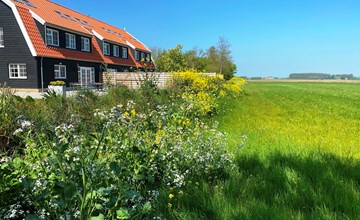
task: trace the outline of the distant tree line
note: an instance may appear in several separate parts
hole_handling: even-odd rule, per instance
[[[355,78],[354,77],[353,74],[337,74],[333,75],[324,73],[293,73],[289,75],[290,80],[291,79],[346,79],[350,80]]]
[[[167,50],[159,48],[152,48],[152,56],[155,62],[157,71],[164,72],[183,71],[189,69],[193,69],[200,72],[215,72],[219,74],[223,74],[225,79],[231,79],[236,72],[237,68],[232,59],[230,48],[230,43],[224,38],[220,36],[217,46],[211,46],[205,52],[204,50],[195,48],[184,52],[182,51],[183,47],[182,45],[178,45],[174,48],[169,49]]]

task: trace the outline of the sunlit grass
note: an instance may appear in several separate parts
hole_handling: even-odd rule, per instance
[[[244,151],[250,151],[258,153],[265,151],[277,150],[292,151],[306,153],[312,153],[316,151],[327,153],[332,153],[340,156],[360,158],[360,84],[330,84],[308,83],[252,83],[247,85],[246,90],[246,95],[240,98],[225,102],[225,109],[231,109],[216,119],[220,121],[220,130],[227,133],[230,148],[234,149],[240,142],[241,136],[245,135],[248,139],[245,143]]]
[[[225,100],[222,104],[223,111],[214,119],[220,122],[219,129],[225,133],[229,143],[228,148],[236,154],[237,169],[231,173],[229,178],[222,182],[218,182],[216,188],[206,183],[190,187],[194,191],[187,194],[180,199],[178,212],[182,219],[358,219],[360,215],[360,84],[281,83],[249,83],[245,88],[246,94],[242,97]]]

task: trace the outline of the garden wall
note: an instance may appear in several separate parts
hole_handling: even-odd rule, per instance
[[[171,79],[172,73],[166,72],[148,72],[150,73],[142,72],[104,72],[102,78],[102,80],[104,84],[113,85],[124,85],[130,88],[136,89],[140,87],[140,86],[144,80],[149,79],[150,79],[154,80],[157,84],[159,88],[163,88],[165,87],[167,83],[171,83]],[[214,76],[217,74],[215,73],[203,73],[204,75],[209,76]]]

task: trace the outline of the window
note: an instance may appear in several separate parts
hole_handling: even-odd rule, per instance
[[[150,54],[146,54],[146,62],[151,62]]]
[[[115,57],[119,57],[119,46],[115,45],[113,47],[113,54]]]
[[[146,61],[144,60],[145,58],[145,53],[142,52],[141,55],[141,61]]]
[[[76,49],[76,36],[74,34],[66,33],[66,48],[75,49]]]
[[[128,57],[128,52],[127,48],[123,47],[122,50],[122,58],[127,59]]]
[[[78,18],[75,18],[77,21],[84,25],[86,25],[90,27],[92,27],[92,25],[86,21],[82,20]]]
[[[69,15],[65,14],[61,13],[63,12],[55,11],[60,17],[74,21],[77,21]]]
[[[81,37],[81,49],[82,51],[86,51],[89,52],[90,50],[90,42],[89,38],[83,37]]]
[[[26,64],[9,64],[9,78],[12,79],[27,79]]]
[[[47,45],[59,46],[59,32],[56,30],[51,29],[47,28],[46,31],[46,35]]]
[[[90,85],[94,83],[95,83],[95,69],[92,67],[82,67],[80,66],[78,70],[78,82],[82,85]]]
[[[3,29],[4,28],[0,27],[0,47],[4,47],[4,34]]]
[[[139,58],[139,51],[135,51],[135,60],[137,60],[138,62]]]
[[[117,72],[117,69],[113,69],[109,68],[107,70],[108,73],[112,73]]]
[[[110,44],[105,42],[103,44],[103,54],[106,55],[110,55]]]
[[[34,6],[34,5],[27,0],[23,0],[24,3],[31,7],[37,8]]]
[[[55,79],[66,79],[66,66],[64,65],[54,65],[54,73]]]

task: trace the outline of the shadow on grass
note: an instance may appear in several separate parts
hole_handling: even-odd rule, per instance
[[[198,187],[191,188],[190,192],[179,201],[179,213],[183,215],[183,219],[357,219],[360,215],[360,160],[346,159],[329,154],[323,154],[315,153],[310,156],[286,155],[279,152],[270,154],[266,159],[261,159],[255,155],[239,156],[236,161],[239,169],[229,179],[220,183],[215,187],[203,183]]]

